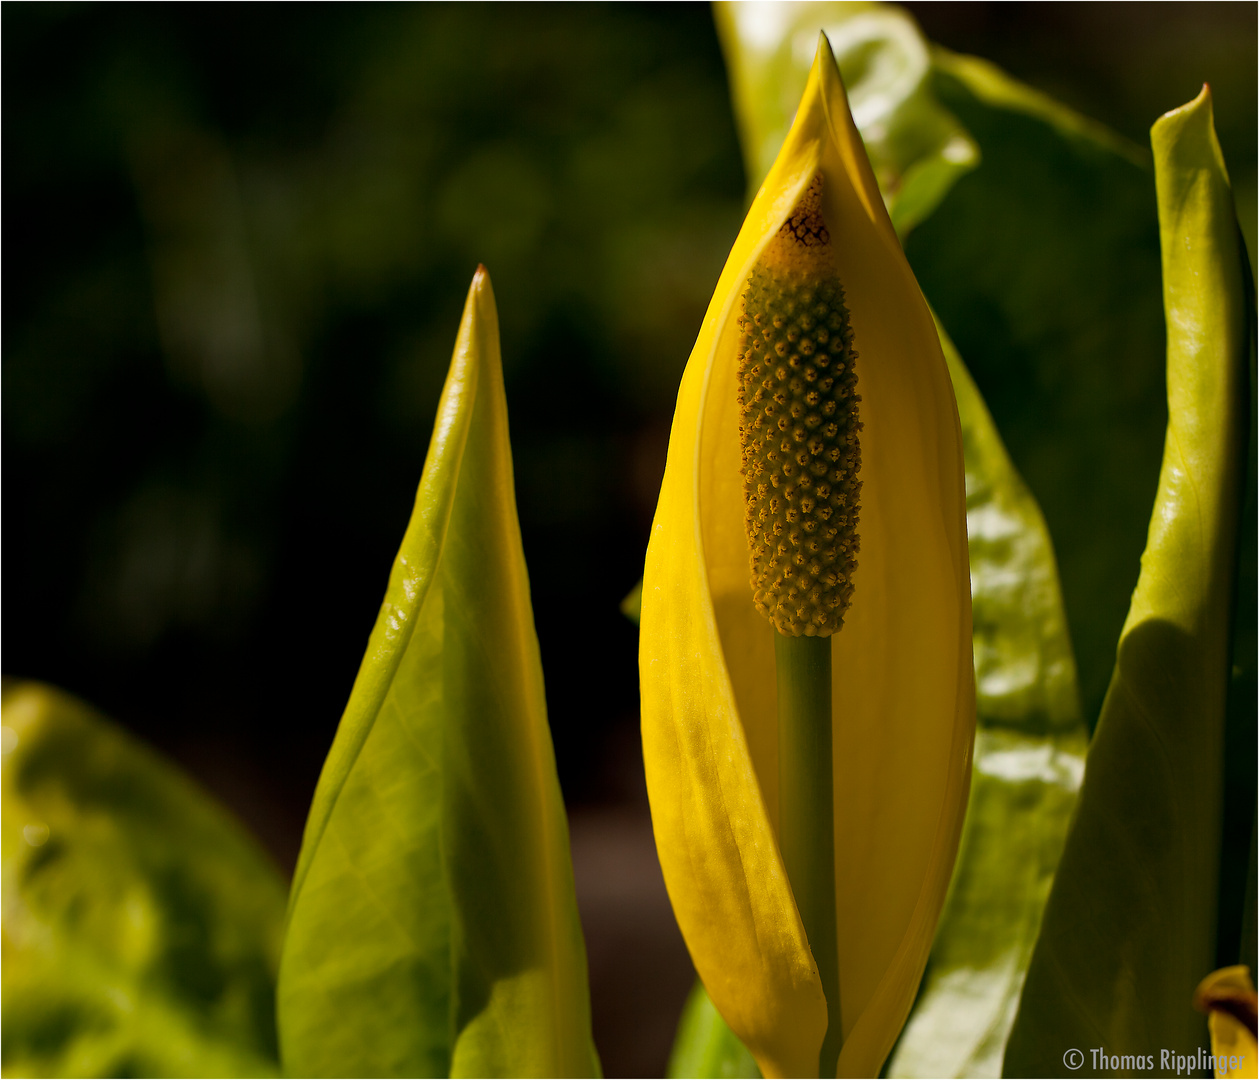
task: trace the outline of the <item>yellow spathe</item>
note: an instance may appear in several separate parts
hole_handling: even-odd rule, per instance
[[[1211,1054],[1215,1059],[1213,1074],[1218,1078],[1244,1080],[1259,1077],[1259,1051],[1253,1026],[1256,1009],[1256,996],[1247,965],[1237,965],[1215,971],[1202,980],[1195,993],[1195,1007],[1207,1013],[1211,1042]]]
[[[645,566],[640,645],[644,753],[657,847],[674,910],[699,974],[719,1011],[756,1057],[766,1076],[811,1076],[827,1024],[826,1003],[776,843],[777,747],[773,629],[752,605],[736,404],[739,301],[750,270],[818,170],[824,175],[822,214],[832,235],[854,332],[863,424],[861,546],[851,607],[833,644],[836,883],[844,1042],[839,1075],[876,1076],[912,1004],[950,878],[966,803],[974,722],[974,689],[962,447],[953,391],[932,320],[885,211],[828,43],[823,36],[793,128],[750,210],[726,264],[681,382],[665,473]]]

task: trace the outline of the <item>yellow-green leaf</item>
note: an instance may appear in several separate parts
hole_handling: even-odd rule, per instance
[[[273,991],[284,915],[284,884],[274,867],[235,821],[171,765],[73,697],[34,682],[5,685],[0,711],[3,764],[0,775],[3,803],[3,1068],[5,1076],[277,1076]]]
[[[1204,1022],[1192,1009],[1193,989],[1214,966],[1225,700],[1230,668],[1229,640],[1246,415],[1246,374],[1249,334],[1241,248],[1229,183],[1213,127],[1211,97],[1206,89],[1195,101],[1161,118],[1152,129],[1162,244],[1169,418],[1159,485],[1138,583],[1119,642],[1117,663],[1088,758],[1080,800],[1046,911],[1004,1063],[1009,1076],[1082,1075],[1065,1068],[1062,1055],[1068,1049],[1104,1047],[1109,1054],[1191,1053],[1205,1042]]]
[[[279,1024],[284,1068],[294,1075],[411,1076],[595,1075],[599,1069],[591,1037],[585,953],[575,903],[567,830],[546,717],[542,673],[516,512],[496,309],[488,277],[481,268],[470,290],[415,505],[363,663],[315,795],[294,882],[279,988]]]

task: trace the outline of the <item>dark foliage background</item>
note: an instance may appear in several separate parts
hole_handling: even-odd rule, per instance
[[[465,291],[477,262],[488,265],[499,302],[521,517],[562,784],[574,816],[574,846],[593,971],[597,1034],[609,1075],[658,1072],[690,974],[654,869],[637,746],[636,632],[617,606],[639,577],[678,379],[740,217],[745,185],[711,13],[705,6],[11,5],[4,12],[3,574],[4,671],[56,683],[84,697],[175,757],[246,819],[285,869],[294,862],[308,800],[356,671],[414,495]],[[908,4],[933,40],[989,59],[1143,144],[1152,119],[1213,82],[1221,138],[1247,222],[1254,223],[1256,4],[1071,5]]]
[[[194,6],[25,10],[5,17],[5,287],[6,670],[53,681],[84,695],[186,761],[267,778],[258,796],[286,809],[268,838],[284,859],[351,684],[411,505],[467,284],[478,261],[489,266],[499,300],[521,511],[565,790],[577,801],[602,796],[591,767],[610,726],[635,721],[634,631],[616,609],[638,574],[675,382],[739,213],[743,180],[707,9]]]

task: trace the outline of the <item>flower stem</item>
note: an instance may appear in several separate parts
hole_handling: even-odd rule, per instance
[[[836,919],[832,757],[831,678],[831,636],[786,636],[776,632],[779,780],[779,842],[787,873],[826,997],[829,1022],[819,1061],[819,1077],[835,1077],[842,1037]]]

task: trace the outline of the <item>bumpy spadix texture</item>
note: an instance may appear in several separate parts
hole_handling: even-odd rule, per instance
[[[852,573],[856,566],[860,452],[853,336],[830,236],[821,213],[822,175],[816,173],[797,207],[776,233],[752,273],[744,296],[738,366],[739,429],[754,603],[784,636],[829,636],[840,629],[853,592]]]

